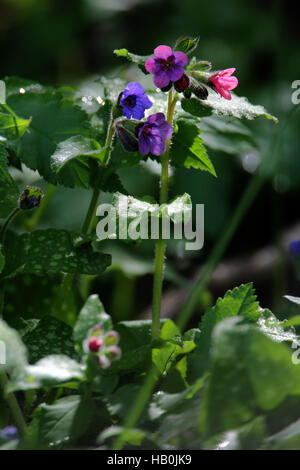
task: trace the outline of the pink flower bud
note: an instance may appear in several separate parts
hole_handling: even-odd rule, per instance
[[[237,87],[238,83],[238,79],[232,75],[236,69],[234,68],[230,68],[215,73],[209,76],[208,83],[214,90],[227,100],[231,100],[231,96],[230,91]]]
[[[106,333],[104,337],[104,341],[105,345],[109,346],[117,344],[119,341],[119,335],[115,330],[111,330]]]
[[[102,346],[103,345],[103,341],[96,337],[91,337],[88,342],[89,351],[92,352],[98,352],[99,350]]]
[[[106,356],[111,360],[117,359],[121,357],[121,351],[119,347],[115,345],[111,346],[107,349]]]

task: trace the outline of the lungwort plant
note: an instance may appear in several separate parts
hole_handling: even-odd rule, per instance
[[[85,287],[90,276],[100,276],[111,265],[111,256],[104,252],[95,227],[102,219],[96,207],[112,193],[112,206],[127,203],[129,217],[140,222],[144,213],[151,214],[159,204],[158,221],[168,219],[173,223],[184,204],[191,205],[191,197],[186,193],[168,200],[170,168],[191,168],[207,173],[207,178],[216,178],[216,172],[207,148],[235,141],[254,144],[249,130],[239,120],[262,118],[277,122],[262,106],[253,105],[233,92],[238,86],[236,69],[212,70],[212,63],[192,56],[199,40],[182,36],[174,46],[160,45],[148,56],[137,56],[124,49],[113,51],[118,57],[127,59],[149,77],[150,89],[145,89],[138,80],[127,82],[117,79],[99,78],[97,94],[87,95],[71,87],[54,88],[16,77],[4,78],[1,87],[0,124],[0,216],[2,220],[0,247],[0,430],[1,449],[70,449],[74,448],[127,449],[289,448],[299,442],[300,426],[295,410],[300,410],[300,372],[291,355],[300,342],[291,323],[278,321],[270,311],[259,307],[252,284],[242,285],[230,291],[202,316],[199,327],[183,332],[199,294],[199,281],[191,287],[187,303],[178,317],[178,326],[170,319],[161,320],[161,304],[166,245],[167,241],[159,231],[155,247],[152,320],[121,321],[114,325],[98,296]],[[58,228],[38,229],[52,196],[58,186],[93,190],[80,233]],[[160,165],[160,200],[156,201],[146,195],[141,199],[127,192],[119,176],[119,169],[131,167],[152,159]],[[31,184],[20,189],[12,177],[16,168],[26,173],[26,168],[36,171],[45,182],[45,193]],[[119,236],[113,229],[110,239]],[[209,277],[211,267],[203,276]]]

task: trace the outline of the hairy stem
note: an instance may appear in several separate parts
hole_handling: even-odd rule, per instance
[[[8,378],[6,374],[6,372],[0,370],[0,385],[3,391],[4,397],[10,409],[14,422],[18,429],[21,436],[25,436],[24,435],[26,431],[26,423],[23,415],[19,405],[14,394],[15,393],[9,393],[5,395],[5,390],[8,382]]]
[[[3,246],[4,244],[6,231],[8,227],[8,226],[13,219],[20,210],[19,206],[18,208],[17,206],[9,215],[5,221],[1,229],[0,234],[0,248],[2,244]]]
[[[159,338],[160,332],[160,323],[161,301],[163,280],[164,260],[166,244],[165,240],[161,238],[156,242],[155,255],[154,277],[153,290],[152,321],[152,339],[154,340]],[[166,204],[168,200],[168,190],[169,168],[169,162],[171,139],[168,139],[166,146],[166,150],[162,157],[161,175],[160,204]],[[168,96],[168,101],[167,120],[172,126],[175,107],[178,97],[177,92],[173,98],[172,90],[170,90]]]

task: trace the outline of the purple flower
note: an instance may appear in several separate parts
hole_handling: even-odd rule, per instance
[[[18,439],[19,435],[18,436],[18,431],[16,427],[12,425],[10,425],[4,428],[5,429],[0,430],[0,438],[4,439],[5,440]]]
[[[146,122],[140,124],[138,132],[139,148],[139,152],[143,155],[150,153],[154,155],[158,156],[164,153],[166,149],[166,141],[171,137],[172,133],[172,126],[166,121],[163,113],[157,113],[149,116]]]
[[[147,97],[143,88],[138,82],[129,82],[122,94],[120,101],[123,110],[123,114],[126,118],[130,119],[132,117],[136,119],[140,119],[144,117],[145,113],[145,110],[151,108],[152,103],[148,97]]]
[[[170,46],[160,45],[154,51],[155,57],[151,57],[146,61],[145,66],[146,70],[150,73],[154,75],[153,80],[154,83],[157,87],[162,88],[169,86],[170,81],[175,82],[181,79],[184,72],[183,67],[188,64],[188,59],[186,54],[180,51],[173,52]]]
[[[295,256],[300,254],[300,241],[296,240],[290,243],[289,249],[291,254]]]

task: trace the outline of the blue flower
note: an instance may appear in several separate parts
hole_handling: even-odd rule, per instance
[[[145,110],[151,108],[152,103],[146,95],[144,90],[142,86],[137,82],[129,82],[122,94],[120,101],[123,110],[123,114],[126,118],[130,119],[132,117],[136,119],[142,119],[145,115]]]
[[[290,253],[293,255],[299,255],[300,253],[300,241],[295,240],[297,241],[293,241],[290,243],[289,250],[290,248]]]
[[[0,438],[4,440],[7,440],[18,439],[19,437],[18,431],[16,427],[12,425],[10,425],[4,428],[5,429],[0,430]]]

